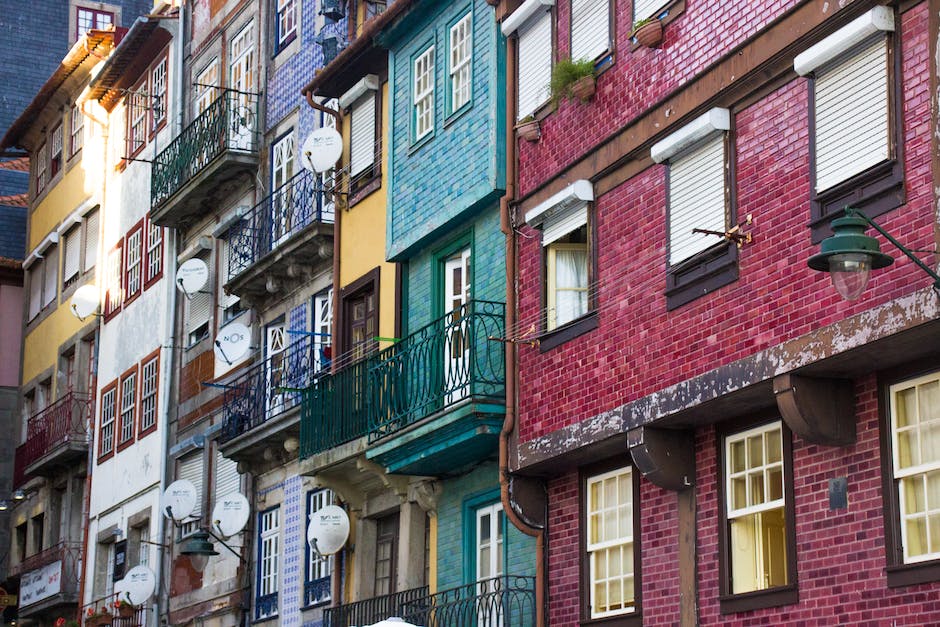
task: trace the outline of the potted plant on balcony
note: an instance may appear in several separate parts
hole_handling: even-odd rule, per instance
[[[118,617],[125,618],[129,618],[133,616],[137,608],[128,602],[123,600],[117,599],[119,600],[114,601],[113,606],[114,610]]]
[[[632,35],[636,40],[638,44],[650,48],[658,47],[662,41],[663,37],[663,33],[662,24],[659,19],[654,17],[638,20],[634,25]]]
[[[595,68],[592,61],[585,59],[575,60],[565,59],[556,64],[553,69],[550,84],[552,100],[556,105],[561,98],[572,99],[576,98],[583,102],[587,102],[594,95],[596,87],[595,80]]]
[[[89,606],[85,620],[85,627],[98,627],[109,626],[112,624],[114,617],[103,607],[95,609]]]
[[[540,122],[531,114],[524,117],[516,124],[515,128],[518,136],[530,142],[536,142],[540,137]]]

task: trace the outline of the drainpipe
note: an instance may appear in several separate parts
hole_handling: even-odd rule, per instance
[[[536,538],[536,578],[535,583],[536,627],[546,627],[545,607],[545,568],[546,564],[545,529],[533,526],[521,518],[513,506],[508,458],[510,441],[516,425],[517,364],[515,342],[505,341],[505,361],[506,401],[505,418],[499,439],[499,478],[502,506],[511,523],[522,532]],[[514,122],[517,97],[517,36],[507,38],[506,105],[506,139],[505,171],[506,192],[500,199],[500,225],[505,237],[506,279],[506,302],[505,327],[508,331],[516,326],[516,296],[515,285],[516,263],[516,240],[509,205],[515,196],[516,164]]]

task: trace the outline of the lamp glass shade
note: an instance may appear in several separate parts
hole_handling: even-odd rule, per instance
[[[8,501],[6,500],[0,500],[0,511],[6,511],[10,509],[10,505]]]
[[[872,264],[870,255],[862,253],[844,253],[831,255],[828,260],[830,277],[833,285],[836,290],[844,299],[852,301],[858,299],[865,289],[869,280]]]
[[[204,572],[208,564],[209,555],[205,554],[189,554],[188,556],[193,569],[200,573]]]

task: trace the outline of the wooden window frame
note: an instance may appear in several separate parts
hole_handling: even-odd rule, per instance
[[[112,382],[102,388],[101,393],[100,411],[98,423],[98,450],[97,463],[100,464],[113,456],[117,447],[117,428],[118,418],[117,414],[118,406],[118,379],[114,379]],[[107,405],[105,398],[109,392],[113,392],[113,400],[111,406],[112,413],[111,428],[111,446],[106,451],[104,448],[104,429],[106,425],[103,421]]]
[[[62,121],[60,120],[50,133],[48,145],[50,150],[49,155],[49,180],[54,179],[63,169],[65,161],[65,149],[64,126]],[[58,152],[53,152],[56,148],[56,144],[58,144]]]
[[[107,282],[107,288],[105,293],[103,320],[106,324],[109,321],[122,310],[124,282],[124,246],[123,239],[120,239],[109,252],[106,258],[107,267],[105,271],[105,279]],[[110,283],[112,278],[111,257],[115,252],[120,260],[118,263],[118,274],[120,285],[116,287],[121,293],[118,298],[112,299],[110,294],[113,287]],[[112,300],[116,303],[112,305]]]
[[[334,358],[345,355],[351,351],[351,328],[348,327],[349,317],[347,310],[351,301],[371,290],[376,299],[374,313],[377,325],[381,320],[380,301],[378,297],[380,288],[380,268],[376,267],[361,277],[340,290],[339,295],[339,312],[334,312],[334,316],[337,316],[337,327],[339,331],[339,337],[335,338],[333,352]]]
[[[148,111],[148,118],[149,140],[153,141],[157,134],[166,126],[168,119],[169,67],[168,51],[163,51],[158,56],[156,60],[149,66],[146,74],[148,82],[148,92],[150,100]],[[162,65],[164,69],[162,87],[158,92],[155,87],[157,71]]]
[[[144,225],[144,238],[142,260],[144,278],[143,287],[144,291],[148,289],[163,277],[164,257],[164,246],[166,233],[164,227],[153,224],[148,216],[145,220]],[[158,246],[154,247],[151,237],[155,229],[159,231],[160,237]],[[151,268],[154,264],[158,269],[151,275]],[[152,263],[154,256],[157,260],[156,264]]]
[[[719,600],[721,615],[796,604],[799,600],[796,526],[793,466],[793,434],[779,415],[772,414],[757,418],[749,418],[730,421],[717,425],[717,436],[718,507]],[[768,425],[773,423],[780,423],[783,452],[785,516],[787,547],[787,567],[791,582],[785,585],[749,592],[735,594],[731,592],[730,551],[730,523],[727,516],[726,465],[726,439],[752,429]]]
[[[92,13],[92,26],[90,26],[88,30],[94,30],[97,28],[98,18],[99,15],[109,15],[111,20],[110,24],[116,26],[116,14],[112,11],[107,11],[85,6],[76,6],[75,37],[76,41],[84,35],[80,32],[80,16],[82,12]]]
[[[160,361],[161,351],[159,348],[146,356],[141,360],[139,365],[138,386],[138,400],[137,419],[138,423],[137,438],[139,440],[145,436],[156,431],[159,423]],[[153,409],[154,415],[153,424],[146,428],[143,423],[144,415],[144,377],[145,367],[154,362],[153,393]]]
[[[580,607],[579,611],[580,625],[595,625],[607,627],[638,627],[643,624],[642,607],[642,562],[641,533],[640,472],[633,464],[628,455],[609,459],[579,468],[579,565]],[[591,618],[590,596],[591,584],[590,557],[586,535],[588,528],[587,513],[588,481],[593,478],[614,471],[627,468],[631,469],[633,497],[633,528],[634,580],[635,597],[634,611],[611,616],[596,618]]]
[[[137,425],[137,413],[139,402],[139,379],[138,364],[134,364],[131,368],[127,369],[119,378],[118,389],[118,412],[116,416],[117,451],[119,452],[136,442]],[[129,380],[133,380],[134,387],[133,392],[134,397],[130,406],[131,416],[130,435],[128,439],[122,440],[124,428],[124,415],[125,411],[124,400],[125,383]]]
[[[129,91],[125,100],[125,159],[132,159],[141,153],[148,144],[149,130],[149,103],[147,103],[149,91],[149,68]],[[141,100],[146,104],[141,106]]]
[[[124,248],[122,270],[123,277],[122,282],[124,289],[123,306],[127,306],[141,295],[144,289],[145,279],[145,250],[146,246],[144,225],[146,220],[141,219],[128,231],[124,238]],[[136,290],[131,291],[131,273],[135,268],[137,273],[137,286]],[[129,258],[136,251],[137,255],[137,263],[133,269]],[[132,237],[138,233],[138,245],[132,248],[131,243]]]
[[[36,150],[35,181],[35,192],[36,196],[40,195],[46,188],[49,181],[48,172],[48,146],[45,142]]]
[[[69,119],[69,160],[73,159],[82,150],[84,143],[85,115],[78,104],[74,104],[71,109]],[[76,127],[76,120],[80,121],[80,125]]]

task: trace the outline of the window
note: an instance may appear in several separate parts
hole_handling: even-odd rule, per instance
[[[44,143],[36,152],[35,178],[36,186],[36,195],[40,194],[45,188],[48,181],[48,174],[47,147]]]
[[[375,293],[371,290],[363,290],[349,297],[345,303],[347,326],[347,344],[350,348],[352,360],[358,360],[377,349],[375,338],[377,331],[377,318]]]
[[[136,366],[122,375],[120,383],[120,415],[118,448],[127,445],[134,440],[136,421],[137,397],[137,369]]]
[[[134,526],[129,529],[127,553],[127,566],[128,570],[138,565],[149,566],[150,562],[150,532],[149,519],[140,525]]]
[[[151,133],[155,133],[158,130],[166,123],[167,117],[167,68],[168,60],[165,55],[157,61],[150,71],[151,115]]]
[[[223,277],[222,281],[219,282],[219,306],[222,310],[222,324],[226,323],[236,317],[243,311],[240,304],[240,299],[238,295],[226,293],[223,286],[229,282],[232,278],[231,269],[232,242],[237,238],[229,237],[221,242],[220,249],[221,258],[220,261],[220,267]],[[244,221],[240,225],[232,228],[244,228]]]
[[[587,593],[587,618],[602,618],[636,612],[638,608],[637,598],[640,590],[637,572],[640,561],[635,542],[636,519],[635,514],[635,480],[632,468],[627,467],[584,478],[585,494],[584,519],[586,559],[585,570]]]
[[[414,141],[419,140],[432,132],[434,128],[434,46],[432,45],[414,59],[413,66],[413,115]]]
[[[279,508],[275,507],[259,514],[258,535],[258,558],[256,598],[256,620],[277,616],[278,610],[277,599],[279,588]]]
[[[126,119],[127,123],[126,138],[127,144],[126,153],[128,157],[132,157],[139,153],[145,145],[147,140],[147,123],[149,104],[147,77],[145,76],[129,93],[126,100]]]
[[[609,50],[611,41],[610,32],[610,11],[609,0],[571,0],[571,60],[595,60]]]
[[[449,113],[456,112],[470,101],[472,92],[472,14],[468,13],[450,28],[449,35],[449,73],[450,87],[449,96],[450,100]]]
[[[254,45],[255,41],[253,25],[250,21],[234,38],[231,43],[230,84],[231,88],[241,92],[248,93],[252,92],[255,86],[254,77],[256,69],[254,62]]]
[[[674,309],[737,279],[737,247],[725,238],[694,232],[697,228],[723,233],[729,230],[733,221],[733,199],[728,181],[732,167],[729,132],[731,127],[730,112],[726,109],[714,108],[654,145],[651,150],[652,159],[657,163],[668,162],[667,195],[669,240],[666,289],[667,309]]]
[[[590,261],[586,217],[586,206],[584,212],[584,223],[576,229],[546,244],[547,308],[547,330],[552,330],[579,318],[587,313],[589,308],[589,285]],[[543,245],[546,239],[543,234]]]
[[[83,37],[91,29],[101,30],[114,23],[114,13],[106,11],[97,10],[89,8],[77,7],[77,24],[76,39]]]
[[[214,502],[218,502],[224,498],[240,492],[240,475],[237,469],[237,462],[223,456],[220,450],[217,447],[215,456]]]
[[[43,265],[41,261],[36,261],[29,269],[29,301],[28,318],[30,322],[38,316],[42,308],[42,267]]]
[[[145,288],[147,288],[162,277],[163,259],[163,227],[150,223],[148,218],[146,229],[147,233],[146,244],[146,269]]]
[[[721,443],[722,497],[720,553],[722,612],[731,612],[796,602],[796,561],[792,495],[786,486],[792,486],[790,433],[779,420],[771,423],[741,431],[725,434]],[[753,593],[766,590],[765,598]]]
[[[333,311],[333,289],[329,290],[313,297],[313,313],[314,317],[313,328],[314,336],[313,343],[315,352],[314,356],[315,372],[329,371],[332,354],[331,338]]]
[[[399,514],[397,513],[377,519],[376,524],[375,591],[376,596],[396,593],[397,571],[397,562],[399,539]]]
[[[99,437],[99,462],[112,454],[114,450],[114,426],[116,413],[117,393],[117,380],[102,390],[101,399],[101,407]]]
[[[664,8],[671,3],[666,0],[635,0],[634,3],[633,23],[640,20],[660,16]]]
[[[296,38],[297,26],[297,4],[296,0],[277,0],[277,14],[275,22],[276,30],[276,52],[280,52],[285,47]]]
[[[894,586],[933,581],[940,578],[940,507],[940,411],[940,373],[934,372],[929,374],[897,383],[888,388],[888,428],[891,457],[890,487],[886,487],[887,514],[888,584]]]
[[[82,149],[84,140],[84,115],[81,109],[78,105],[74,105],[71,110],[70,121],[70,150],[69,154],[70,158],[76,155]]]
[[[81,233],[81,225],[76,225],[66,232],[63,241],[62,288],[66,288],[73,284],[78,277],[80,268],[80,258],[82,250]]]
[[[125,261],[124,284],[125,288],[124,301],[126,304],[136,298],[140,293],[142,289],[142,270],[141,265],[143,229],[142,221],[130,231],[126,238],[125,249]]]
[[[197,116],[207,109],[217,96],[217,87],[219,83],[219,62],[217,58],[213,58],[209,63],[197,76],[194,92],[196,96],[194,107],[194,112]]]
[[[877,6],[795,58],[794,67],[797,73],[810,77],[810,123],[811,169],[815,174],[811,198],[811,221],[813,240],[818,241],[827,235],[829,221],[847,205],[851,205],[874,217],[901,205],[904,201],[903,166],[899,157],[899,130],[902,126],[896,100],[896,81],[899,52],[898,38],[885,34],[894,30],[895,16],[892,7]],[[869,35],[859,42],[858,33]]]
[[[42,305],[44,308],[54,303],[56,299],[57,287],[57,270],[58,262],[57,247],[53,245],[45,249],[43,263],[43,280]]]
[[[531,17],[518,28],[518,81],[517,120],[535,113],[550,97],[550,81],[552,66],[552,22],[550,10],[544,10]],[[505,36],[511,34],[504,31]]]
[[[50,138],[50,157],[49,174],[50,178],[54,177],[58,174],[62,167],[63,161],[63,128],[60,122],[52,132]]]
[[[122,272],[123,252],[123,240],[120,240],[108,254],[107,265],[107,288],[105,298],[105,307],[104,316],[106,321],[120,309],[123,298]]]
[[[304,597],[304,607],[322,604],[331,601],[331,590],[330,579],[332,571],[333,561],[333,556],[319,557],[307,545],[307,562],[305,574]],[[307,495],[307,517],[308,525],[314,513],[327,506],[335,503],[333,492],[327,489],[310,491]]]
[[[186,537],[199,529],[202,513],[204,476],[203,469],[203,453],[201,449],[181,457],[178,461],[177,474],[177,479],[189,481],[195,487],[196,505],[189,517],[179,526],[179,538]]]
[[[85,230],[84,253],[83,270],[87,271],[91,269],[96,265],[98,249],[99,231],[99,211],[95,208],[85,216]]]
[[[156,429],[157,417],[157,403],[159,368],[159,348],[155,355],[147,358],[142,362],[141,371],[140,414],[139,438]]]
[[[284,136],[274,143],[271,150],[272,178],[271,186],[272,190],[270,210],[274,231],[275,245],[280,244],[293,233],[298,226],[292,201],[293,186],[289,184],[294,173],[295,149],[293,129]]]
[[[208,277],[205,286],[200,290],[190,295],[186,302],[187,315],[186,315],[188,339],[188,345],[193,346],[209,334],[209,330],[213,304],[212,281],[212,273],[208,255],[204,254],[198,257],[210,268]]]
[[[126,101],[126,121],[127,157],[132,157],[139,153],[147,143],[166,122],[167,114],[168,59],[166,53],[161,53],[156,61],[145,71],[136,85],[129,91]]]
[[[376,160],[376,131],[377,101],[376,92],[370,90],[354,102],[350,109],[350,177],[355,181],[359,179],[371,179],[373,172],[372,167]]]

